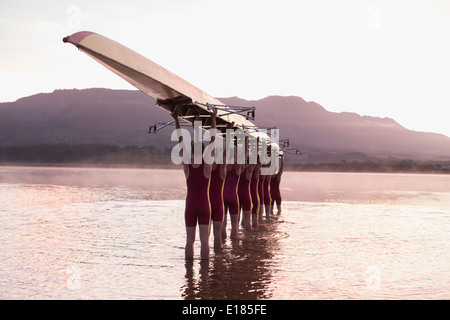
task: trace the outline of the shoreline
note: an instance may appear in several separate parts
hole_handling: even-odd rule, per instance
[[[172,162],[170,149],[159,150],[153,146],[142,147],[138,146],[126,146],[95,144],[72,145],[66,144],[50,145],[0,146],[0,166],[69,167],[114,168],[141,168],[174,169],[180,167]],[[426,159],[416,159],[412,157],[404,156],[396,157],[392,156],[378,157],[357,153],[345,153],[347,154],[321,155],[307,155],[301,159],[285,158],[285,171],[304,172],[348,172],[355,173],[359,172],[374,173],[413,173],[436,174],[450,174],[450,159],[446,158]]]
[[[328,172],[333,173],[355,173],[406,174],[433,174],[446,175],[450,174],[450,168],[430,168],[436,164],[428,165],[418,165],[419,167],[400,168],[388,165],[382,165],[378,167],[371,167],[364,163],[361,163],[349,165],[345,163],[302,163],[300,164],[285,164],[284,172],[315,172],[324,173]],[[180,169],[180,165],[170,164],[153,164],[131,163],[85,162],[0,162],[0,167],[32,167],[77,168],[94,168],[117,169],[156,169],[169,170]]]

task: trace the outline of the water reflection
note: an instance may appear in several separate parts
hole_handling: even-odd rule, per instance
[[[242,299],[246,300],[267,299],[271,298],[273,293],[270,289],[270,285],[273,274],[278,271],[278,261],[272,260],[280,249],[279,239],[281,235],[278,231],[278,221],[272,221],[259,226],[256,230],[242,234],[240,238],[229,242],[224,248],[222,252],[216,252],[209,261],[195,260],[186,260],[185,265],[186,271],[184,284],[182,288],[182,298],[187,300],[200,299],[208,299],[221,300],[225,299],[238,300]]]
[[[185,227],[183,218],[185,191],[185,179],[181,170],[160,171],[156,170],[102,169],[98,171],[91,169],[0,168],[0,298],[35,299],[274,299],[295,299],[390,298],[449,299],[450,247],[450,175],[426,175],[313,174],[289,173],[284,180],[283,214],[280,219],[260,226],[255,231],[242,233],[236,242],[227,239],[222,252],[212,252],[209,262],[196,261],[184,262]]]

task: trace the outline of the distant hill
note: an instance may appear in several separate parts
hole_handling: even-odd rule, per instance
[[[57,90],[52,93],[34,95],[8,103],[0,103],[0,146],[43,144],[104,144],[124,146],[153,146],[161,150],[170,149],[174,144],[170,139],[171,128],[167,128],[155,134],[147,134],[149,126],[155,122],[170,119],[169,114],[154,106],[155,101],[138,91],[98,89],[75,90]],[[330,112],[315,102],[308,102],[298,97],[271,96],[257,101],[249,101],[238,98],[218,98],[227,104],[257,107],[255,124],[259,126],[278,126],[281,137],[290,139],[291,146],[299,146],[302,150],[303,156],[295,159],[302,162],[330,159],[354,159],[363,160],[370,157],[384,158],[393,157],[415,159],[450,160],[450,138],[440,134],[410,131],[391,119],[363,116],[353,113],[338,113]]]
[[[292,96],[288,97],[272,96],[256,101],[248,101],[237,98],[225,98],[219,99],[228,104],[254,105],[257,109],[255,125],[264,126],[276,125],[280,130],[281,137],[289,138],[291,145],[296,145],[301,147],[303,151],[313,157],[318,154],[349,153],[355,155],[361,153],[374,157],[404,157],[412,159],[450,159],[450,138],[441,134],[414,131],[406,129],[392,119],[367,116],[362,116],[355,113],[344,112],[340,113],[330,112],[320,105],[314,102],[308,102],[299,97]]]
[[[163,139],[159,136],[147,134],[149,125],[160,120],[167,120],[169,115],[165,112],[154,106],[155,101],[138,91],[98,89],[75,90],[56,90],[52,93],[46,94],[38,94],[9,103],[0,103],[0,145],[54,144],[58,143],[77,144],[110,144],[123,146],[128,145],[152,145],[162,148],[170,146],[170,140]]]

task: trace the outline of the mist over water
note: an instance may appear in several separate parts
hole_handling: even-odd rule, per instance
[[[225,240],[223,252],[213,252],[211,239],[211,259],[205,263],[197,259],[188,263],[184,258],[184,216],[185,182],[183,170],[72,168],[17,167],[0,167],[0,299],[276,299],[449,299],[450,293],[450,176],[432,175],[313,173],[286,172],[282,177],[283,212],[278,219],[266,222],[250,233],[241,230],[238,241]],[[199,257],[199,245],[197,241],[194,256]]]

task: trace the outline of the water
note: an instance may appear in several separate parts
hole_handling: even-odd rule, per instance
[[[0,167],[0,299],[450,299],[450,176],[434,175],[307,173],[285,173],[282,180],[283,212],[278,219],[265,223],[252,232],[241,232],[238,240],[226,239],[222,253],[211,250],[211,259],[205,262],[198,259],[187,263],[184,258],[184,206],[185,184],[183,170],[61,168]],[[199,242],[195,254],[199,256]]]

